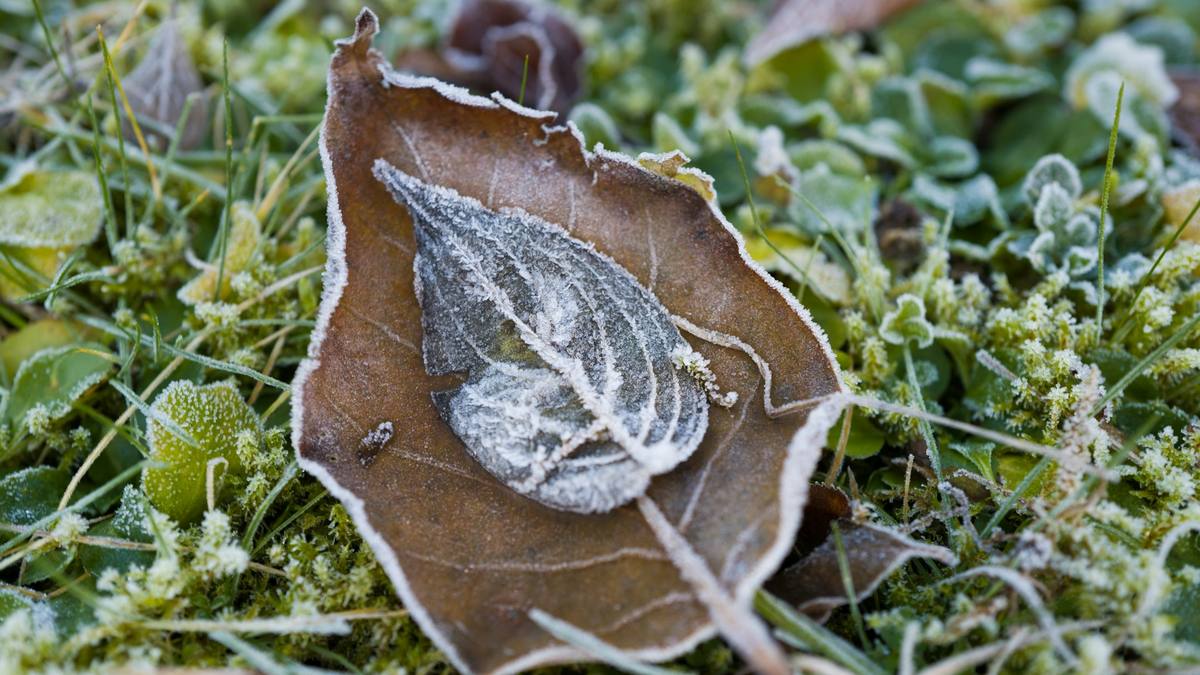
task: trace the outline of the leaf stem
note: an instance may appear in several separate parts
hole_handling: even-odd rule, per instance
[[[791,668],[783,651],[771,637],[765,625],[749,608],[740,606],[715,576],[706,562],[679,531],[668,520],[653,500],[644,495],[637,499],[638,506],[647,523],[682,576],[693,588],[698,599],[704,604],[717,627],[753,670],[764,675],[790,675]]]

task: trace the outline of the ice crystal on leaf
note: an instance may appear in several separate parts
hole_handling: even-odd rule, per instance
[[[676,367],[670,355],[688,347],[662,304],[621,266],[557,226],[519,210],[493,211],[451,190],[426,184],[380,159],[374,173],[413,214],[419,250],[414,265],[424,333],[423,359],[431,376],[467,372],[462,386],[432,393],[439,412],[482,466],[510,487],[554,508],[580,512],[608,511],[643,493],[652,476],[668,471],[690,456],[707,428],[707,393],[692,376]]]

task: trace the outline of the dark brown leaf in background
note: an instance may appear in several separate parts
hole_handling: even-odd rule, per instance
[[[1171,72],[1171,79],[1179,91],[1179,97],[1170,109],[1169,114],[1175,137],[1185,145],[1193,156],[1200,156],[1200,72],[1184,71]]]
[[[321,144],[330,194],[329,264],[318,330],[296,383],[295,441],[302,464],[345,503],[418,622],[460,669],[488,672],[582,659],[583,655],[552,638],[527,617],[534,607],[647,659],[668,658],[714,634],[709,616],[634,506],[599,515],[579,515],[547,508],[501,485],[475,463],[435,410],[429,393],[450,387],[452,378],[430,378],[422,364],[420,310],[413,292],[413,232],[409,216],[370,171],[376,158],[494,208],[518,207],[566,229],[616,261],[653,292],[671,313],[707,330],[736,337],[745,347],[725,347],[682,333],[708,360],[720,386],[741,396],[732,409],[712,407],[706,439],[683,466],[654,480],[647,494],[739,604],[749,608],[754,591],[790,551],[820,446],[837,413],[808,416],[807,408],[773,418],[764,411],[764,384],[776,406],[823,397],[842,390],[827,344],[790,296],[748,261],[739,240],[704,198],[681,182],[650,173],[625,157],[586,154],[570,128],[554,126],[553,113],[536,117],[437,83],[395,75],[369,46],[378,21],[364,11],[353,39],[340,43],[331,65],[329,97]],[[361,462],[359,449],[366,438],[386,438],[373,459]],[[771,382],[749,354],[749,348],[771,369]]]
[[[511,99],[519,101],[523,79],[525,83],[524,105],[566,114],[581,93],[583,44],[573,28],[553,10],[545,6],[528,4],[519,0],[468,0],[463,2],[449,32],[445,51],[448,62],[455,65],[465,74],[474,74]],[[528,60],[527,75],[525,64],[526,56]]]
[[[178,147],[185,150],[198,147],[204,139],[207,123],[206,99],[203,94],[203,83],[179,32],[177,22],[173,19],[164,22],[159,28],[140,63],[123,81],[130,105],[142,126],[147,141],[160,150],[165,149],[170,141],[167,134],[147,128],[144,120],[151,120],[168,131],[174,130],[184,109],[189,95],[196,94],[196,101],[192,106],[182,132]],[[133,138],[132,126],[127,124],[126,136]]]
[[[873,593],[880,583],[910,559],[918,557],[931,558],[949,566],[955,564],[956,558],[950,549],[918,542],[901,533],[875,525],[855,523],[841,518],[835,522],[840,529],[847,567],[850,571],[857,600],[861,601]],[[833,610],[848,603],[834,538],[830,535],[820,546],[776,574],[767,585],[768,590],[817,621],[825,621]]]
[[[780,0],[776,5],[764,29],[752,39],[746,48],[744,57],[747,64],[756,65],[783,51],[817,37],[874,28],[893,15],[918,4],[922,0]]]

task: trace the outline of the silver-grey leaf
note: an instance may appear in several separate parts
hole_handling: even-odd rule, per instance
[[[160,26],[141,62],[124,80],[124,86],[129,97],[130,106],[143,124],[148,120],[157,123],[158,131],[152,128],[144,129],[147,139],[160,149],[165,149],[168,143],[166,133],[174,130],[187,104],[188,97],[194,95],[195,99],[182,130],[179,147],[185,150],[195,148],[203,142],[207,124],[207,101],[203,94],[203,83],[183,40],[176,20],[170,18]],[[125,134],[133,139],[132,126],[126,125]]]
[[[373,172],[413,217],[418,250],[414,260],[415,288],[422,312],[424,366],[430,375],[466,374],[462,385],[432,394],[440,414],[479,463],[510,488],[554,508],[585,513],[609,511],[643,494],[652,476],[669,471],[687,458],[699,444],[707,428],[709,383],[703,377],[704,362],[683,339],[664,306],[618,264],[558,226],[517,209],[491,210],[476,200],[440,186],[430,185],[378,159]]]

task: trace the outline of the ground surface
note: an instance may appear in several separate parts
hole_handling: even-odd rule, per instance
[[[632,154],[680,149],[715,179],[720,204],[758,258],[814,312],[854,390],[1057,448],[1050,460],[900,414],[857,411],[841,454],[831,450],[818,469],[855,499],[857,519],[889,525],[955,551],[958,567],[913,561],[857,606],[836,611],[821,634],[792,637],[835,660],[898,669],[978,656],[1012,671],[1162,670],[1200,664],[1200,385],[1200,224],[1189,221],[1200,194],[1200,76],[1196,75],[1200,11],[1191,0],[932,0],[869,31],[801,42],[751,66],[745,48],[768,22],[766,2],[565,2],[561,9],[583,39],[583,88],[569,115],[589,140]],[[342,507],[292,461],[287,384],[306,352],[321,290],[326,192],[315,143],[332,40],[349,35],[358,6],[342,0],[325,3],[77,3],[0,1],[0,239],[0,387],[0,671],[108,670],[117,665],[440,671],[449,667],[407,615]],[[379,48],[398,62],[434,68],[453,6],[438,0],[383,0]],[[669,667],[732,673],[740,667],[728,647],[713,640]],[[514,87],[495,74],[483,87]]]

